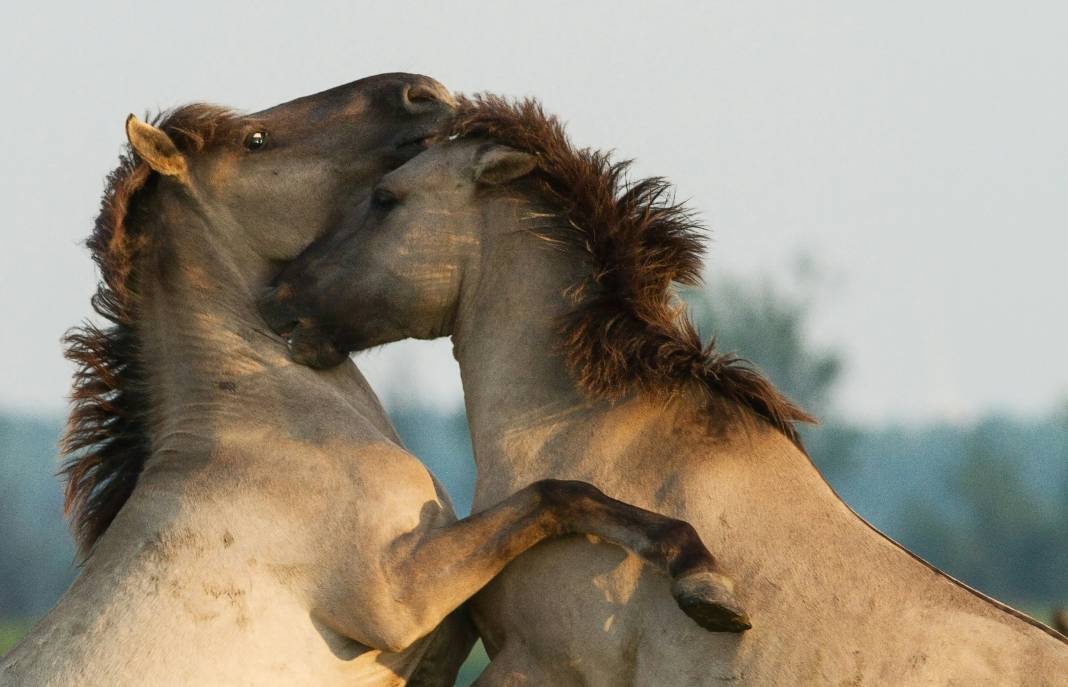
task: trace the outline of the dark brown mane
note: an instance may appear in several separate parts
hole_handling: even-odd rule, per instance
[[[590,276],[570,291],[577,306],[560,324],[567,361],[581,388],[593,397],[616,398],[632,389],[660,395],[673,392],[686,382],[694,382],[710,396],[714,392],[749,408],[799,444],[795,422],[813,422],[813,418],[780,393],[757,369],[743,359],[716,351],[712,340],[706,346],[674,293],[674,286],[699,284],[703,253],[702,228],[688,208],[672,199],[670,183],[659,177],[630,182],[626,177],[629,161],[613,161],[608,153],[574,148],[558,118],[546,115],[538,102],[530,99],[514,102],[495,96],[478,96],[462,101],[454,132],[463,137],[484,137],[538,156],[538,168],[529,182],[565,219],[563,231],[546,237],[584,253],[592,268]]]
[[[151,450],[146,414],[149,401],[138,351],[137,265],[150,239],[142,231],[146,197],[150,195],[156,175],[128,146],[120,157],[119,166],[109,174],[99,214],[87,244],[102,276],[91,302],[94,311],[107,322],[102,328],[89,322],[68,331],[63,340],[66,357],[76,364],[71,395],[71,411],[60,451],[69,458],[61,471],[66,479],[65,508],[81,552],[86,555],[113,520],[133,490]],[[167,132],[182,152],[198,152],[232,137],[240,121],[234,113],[218,107],[196,103],[157,115],[151,123]]]

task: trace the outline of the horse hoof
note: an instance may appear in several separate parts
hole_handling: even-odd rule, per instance
[[[725,576],[711,572],[697,572],[675,580],[672,586],[672,593],[680,608],[701,627],[712,632],[723,632],[740,633],[751,628],[749,617],[739,604],[733,593],[733,583]]]

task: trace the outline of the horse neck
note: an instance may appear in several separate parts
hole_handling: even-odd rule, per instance
[[[145,231],[155,242],[140,266],[137,332],[140,357],[151,402],[150,424],[154,454],[183,453],[209,443],[219,420],[241,410],[235,389],[248,372],[280,367],[285,355],[284,343],[257,322],[253,306],[254,282],[266,279],[266,266],[238,241],[230,227],[220,227],[219,222],[189,206],[197,201],[162,195]]]
[[[544,207],[514,207],[515,198],[488,201],[483,213],[482,255],[472,279],[466,276],[453,331],[454,351],[460,367],[478,471],[475,508],[488,506],[534,480],[552,476],[590,480],[609,488],[612,474],[628,474],[628,463],[646,461],[640,446],[649,439],[663,446],[674,446],[679,440],[671,428],[695,415],[698,399],[688,405],[686,399],[664,406],[635,397],[619,404],[592,400],[579,391],[560,351],[558,320],[574,306],[566,294],[590,269],[579,255],[560,249],[526,228],[521,217],[543,215]],[[724,407],[723,422],[735,421],[743,413]],[[627,443],[600,440],[605,437],[640,437],[644,439]],[[802,455],[799,465],[811,469]]]
[[[290,362],[286,342],[263,324],[254,306],[255,297],[272,275],[272,264],[249,247],[240,226],[191,205],[196,199],[163,196],[152,221],[157,224],[148,231],[160,240],[142,265],[137,334],[151,407],[150,425],[153,462],[168,460],[179,462],[193,453],[202,455],[218,447],[221,442],[248,442],[274,430],[307,437],[315,432],[307,426],[285,427],[285,419],[300,422],[291,410],[301,404],[359,414],[368,420],[388,438],[395,439],[395,433],[373,392],[352,363],[322,374]]]
[[[665,494],[669,474],[684,474],[705,484],[715,479],[717,492],[739,496],[767,516],[773,507],[781,511],[766,519],[787,522],[818,513],[830,514],[845,527],[868,531],[864,524],[847,511],[806,456],[790,440],[745,409],[723,399],[708,401],[704,394],[683,389],[666,402],[633,394],[615,402],[590,399],[579,391],[560,351],[558,320],[574,306],[565,294],[588,269],[580,256],[561,251],[537,237],[514,218],[528,214],[502,203],[490,203],[483,216],[494,231],[484,231],[478,272],[465,283],[453,329],[454,353],[459,363],[477,467],[475,510],[495,503],[526,484],[547,477],[581,479],[596,483],[614,496],[644,507],[685,515]],[[745,553],[757,559],[764,554],[756,550]],[[783,499],[783,484],[788,486],[790,499]]]
[[[508,486],[521,479],[527,468],[519,463],[503,438],[525,430],[527,418],[549,416],[583,402],[573,391],[562,360],[550,353],[555,350],[554,323],[567,306],[561,294],[577,278],[581,265],[541,240],[514,219],[526,213],[505,202],[489,201],[482,214],[485,230],[481,242],[481,259],[472,263],[475,274],[465,276],[452,334],[455,355],[460,367],[480,484],[476,498],[486,505],[508,494]]]
[[[455,354],[460,364],[478,471],[474,510],[480,510],[535,480],[548,477],[582,479],[595,483],[616,498],[690,520],[735,579],[751,587],[752,611],[788,626],[807,627],[832,638],[844,619],[853,626],[874,613],[871,608],[890,609],[884,623],[868,622],[873,647],[889,640],[881,628],[894,628],[893,613],[923,615],[932,635],[960,638],[966,636],[942,622],[982,618],[993,641],[1010,631],[1042,639],[1045,633],[1033,623],[969,591],[920,562],[862,521],[837,497],[807,457],[788,438],[742,407],[683,389],[666,403],[634,395],[615,403],[586,400],[577,391],[558,349],[557,320],[570,306],[563,294],[583,268],[578,258],[548,249],[535,237],[515,226],[484,239],[480,271],[462,299],[454,327]],[[811,609],[832,598],[839,607],[813,616]],[[489,212],[487,217],[504,221],[510,214]],[[850,582],[858,578],[868,581],[863,588]]]

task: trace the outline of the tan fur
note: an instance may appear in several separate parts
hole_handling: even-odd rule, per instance
[[[401,537],[412,547],[454,518],[447,499],[422,465],[402,448],[377,399],[353,365],[325,377],[294,366],[286,359],[284,340],[265,333],[253,307],[254,295],[267,279],[273,247],[310,242],[340,194],[311,195],[301,182],[322,190],[368,186],[385,164],[362,150],[382,150],[383,140],[359,138],[362,127],[347,115],[309,127],[303,109],[318,105],[313,97],[263,113],[306,157],[331,156],[360,176],[334,180],[331,165],[302,168],[308,176],[292,183],[271,173],[272,167],[300,164],[280,157],[270,166],[246,157],[236,133],[259,120],[204,106],[183,107],[155,121],[189,161],[189,181],[198,186],[216,166],[240,158],[247,170],[229,186],[193,187],[155,171],[140,155],[129,151],[113,174],[89,245],[102,276],[93,306],[109,324],[71,331],[67,355],[77,362],[71,420],[63,446],[68,453],[68,502],[85,560],[76,581],[51,612],[0,662],[0,685],[83,685],[402,684],[431,649],[440,674],[454,672],[472,639],[463,622],[434,629],[458,603],[434,583],[426,590],[446,598],[440,607],[415,597],[406,608],[396,586],[417,577],[386,555]],[[321,111],[372,98],[397,99],[410,82],[444,91],[422,76],[384,75],[341,87],[322,98]],[[301,223],[256,223],[254,235],[241,223],[243,182],[263,189],[265,199],[308,220]],[[430,101],[391,116],[378,136],[412,135],[444,122],[449,109]],[[346,136],[351,146],[331,145],[330,136]]]
[[[472,609],[493,662],[478,686],[539,685],[599,687],[681,685],[1058,685],[1068,673],[1068,644],[1052,630],[971,590],[919,560],[859,519],[832,491],[803,452],[752,398],[722,390],[705,377],[683,375],[667,395],[636,380],[667,380],[655,354],[644,358],[645,343],[662,340],[671,355],[676,333],[657,339],[646,328],[664,320],[627,315],[625,308],[644,308],[641,294],[654,294],[653,310],[663,305],[661,284],[636,294],[624,284],[610,291],[634,296],[595,309],[582,299],[577,308],[598,339],[612,339],[618,322],[624,341],[569,347],[560,357],[560,321],[573,322],[576,305],[569,292],[578,280],[607,281],[614,268],[594,256],[612,254],[612,240],[603,251],[547,242],[544,236],[585,235],[596,225],[574,222],[547,193],[579,198],[585,193],[547,190],[538,178],[506,188],[478,186],[474,176],[491,141],[473,139],[437,145],[378,182],[398,202],[370,208],[291,264],[282,275],[291,316],[312,324],[329,320],[333,346],[360,348],[410,336],[452,336],[462,375],[478,470],[476,511],[546,476],[589,481],[630,502],[692,522],[731,578],[754,627],[742,635],[707,635],[670,622],[674,607],[648,566],[621,551],[585,540],[552,542],[526,553],[477,596]],[[590,393],[589,378],[569,373],[608,366],[611,394]],[[642,276],[674,274],[670,261],[650,272],[623,263],[626,284],[646,283]],[[641,259],[633,241],[620,260]],[[309,349],[325,328],[317,324],[309,333]],[[639,355],[638,362],[613,357],[628,351]],[[603,177],[576,174],[575,184]]]
[[[572,306],[562,294],[582,267],[566,254],[547,250],[513,231],[525,210],[503,201],[480,208],[485,220],[477,285],[462,293],[454,340],[463,378],[478,467],[476,509],[531,481],[549,476],[587,480],[633,503],[692,522],[737,586],[739,598],[752,617],[753,629],[739,637],[706,637],[664,624],[665,603],[636,561],[584,543],[551,543],[522,557],[476,599],[475,616],[496,665],[484,685],[498,685],[497,673],[522,676],[530,684],[618,687],[622,685],[989,685],[1056,685],[1068,672],[1068,647],[1030,619],[974,593],[917,560],[862,521],[836,497],[801,450],[726,397],[709,401],[698,389],[665,400],[635,393],[613,403],[590,402],[568,382],[564,362],[550,354],[558,340],[556,321]]]
[[[146,163],[129,156],[115,175],[90,245],[103,273],[96,305],[112,327],[73,333],[70,354],[81,363],[67,448],[86,450],[69,464],[70,496],[86,557],[80,576],[58,604],[0,663],[0,685],[403,685],[449,685],[475,637],[460,606],[519,554],[546,539],[580,531],[628,546],[676,581],[678,604],[704,627],[717,626],[727,605],[711,557],[689,525],[614,501],[586,484],[543,480],[458,523],[446,497],[423,465],[404,449],[370,387],[351,361],[322,374],[288,362],[286,340],[266,330],[253,305],[278,259],[293,258],[341,211],[349,191],[365,192],[386,167],[415,152],[412,144],[441,129],[451,112],[449,95],[435,81],[411,75],[381,75],[269,110],[256,117],[235,117],[197,108],[180,110],[160,127],[188,160],[188,179],[141,171]],[[278,154],[242,149],[238,131],[263,125],[289,135]],[[370,122],[352,117],[353,107],[369,112]],[[675,622],[695,624],[676,609]]]

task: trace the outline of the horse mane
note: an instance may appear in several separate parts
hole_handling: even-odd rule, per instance
[[[560,328],[563,354],[580,388],[594,398],[615,399],[632,390],[665,396],[690,383],[703,391],[708,408],[717,394],[752,410],[800,446],[795,422],[815,422],[814,418],[779,392],[759,370],[742,358],[716,350],[714,338],[705,345],[675,291],[675,285],[698,285],[701,281],[704,229],[690,209],[674,200],[669,182],[659,176],[632,181],[626,177],[631,161],[614,161],[610,153],[573,147],[559,118],[547,115],[536,99],[512,101],[491,94],[462,99],[453,132],[460,137],[483,137],[537,156],[538,167],[525,181],[565,218],[543,237],[582,254],[591,267],[590,274],[568,291],[575,308],[561,319]]]
[[[70,398],[71,409],[59,450],[68,457],[60,471],[66,482],[64,507],[81,554],[86,556],[128,499],[151,452],[148,418],[149,396],[138,344],[138,264],[151,240],[142,229],[147,211],[146,204],[158,176],[127,144],[116,168],[108,176],[99,214],[86,244],[101,276],[91,302],[93,311],[106,322],[102,327],[88,321],[64,334],[65,357],[76,365]],[[191,104],[157,114],[148,121],[167,132],[181,152],[193,154],[232,138],[240,126],[240,118],[230,110],[207,104]]]

